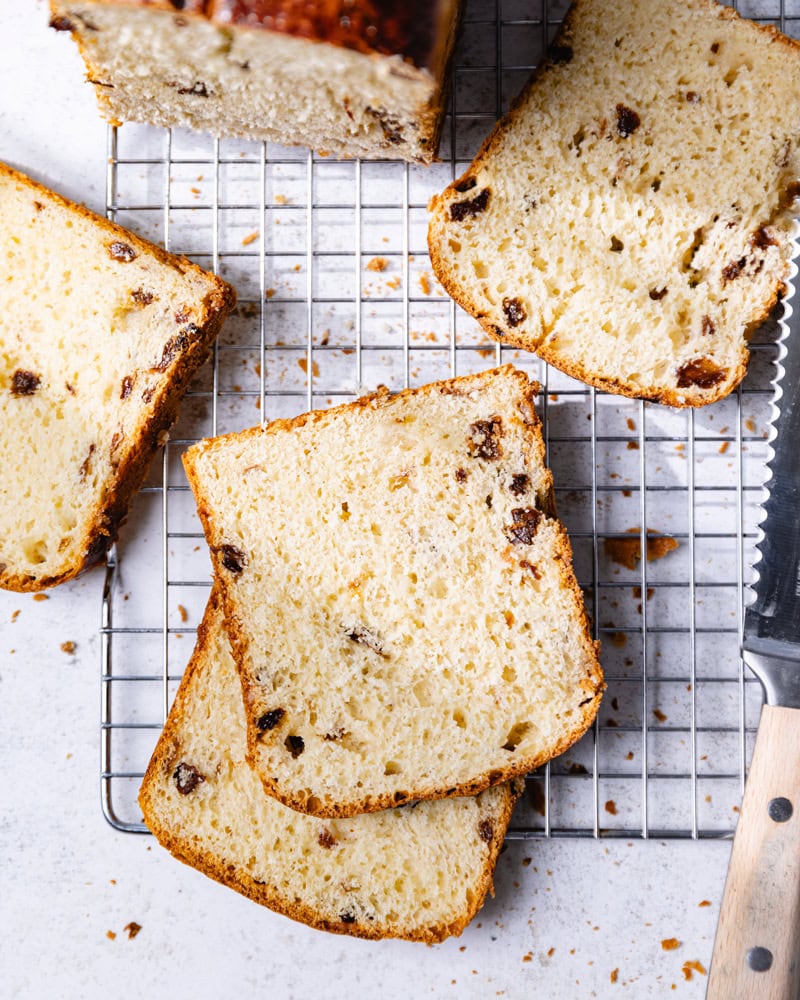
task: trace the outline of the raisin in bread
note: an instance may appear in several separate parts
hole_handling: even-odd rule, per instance
[[[591,723],[600,702],[602,679],[572,568],[569,541],[554,514],[552,486],[528,376],[510,366],[391,395],[385,390],[343,406],[198,443],[183,458],[224,593],[227,627],[240,668],[248,720],[248,753],[268,792],[295,809],[322,816],[343,816],[380,809],[414,799],[471,794],[532,769],[568,747]]]
[[[710,0],[639,0],[621,5],[607,0],[576,0],[548,57],[508,115],[498,125],[465,174],[432,201],[429,243],[434,270],[447,291],[498,340],[532,351],[570,375],[607,390],[679,406],[708,404],[730,392],[745,375],[748,335],[774,304],[787,275],[792,225],[786,209],[800,191],[800,114],[800,45],[769,27],[754,25]]]
[[[0,257],[4,263],[0,295],[0,586],[14,590],[37,590],[66,580],[101,559],[112,540],[157,446],[175,416],[179,398],[208,351],[227,311],[234,303],[234,291],[218,278],[144,241],[0,164]]]
[[[136,121],[168,126],[187,126],[217,135],[269,140],[288,145],[301,144],[343,155],[397,158],[428,163],[435,157],[444,110],[443,87],[457,27],[460,0],[369,0],[356,4],[349,0],[144,0],[51,0],[51,26],[72,32],[87,66],[89,79],[95,87],[101,113],[111,122]]]
[[[432,942],[460,933],[483,903],[521,782],[491,788],[477,797],[420,803],[344,820],[326,821],[297,814],[268,796],[246,761],[245,721],[239,680],[223,625],[221,601],[213,590],[193,655],[146,774],[139,799],[147,825],[163,845],[181,860],[265,906],[315,927],[369,938],[396,937]]]

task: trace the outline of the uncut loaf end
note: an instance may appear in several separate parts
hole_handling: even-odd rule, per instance
[[[499,341],[530,350],[572,376],[610,391],[678,406],[704,405],[727,395],[744,377],[748,357],[747,338],[780,296],[788,270],[793,228],[790,210],[800,190],[800,45],[769,27],[754,24],[710,0],[639,0],[622,4],[604,0],[575,0],[548,57],[464,174],[432,201],[429,243],[433,268],[446,290]]]
[[[569,541],[554,514],[552,484],[533,402],[535,388],[524,373],[507,367],[391,395],[385,390],[343,406],[198,443],[184,459],[224,595],[227,626],[242,679],[248,723],[248,753],[268,792],[295,809],[322,816],[347,816],[418,799],[471,794],[533,769],[579,739],[594,717],[602,694],[602,677],[572,568]]]
[[[176,415],[179,400],[208,351],[236,296],[228,284],[50,191],[7,166],[0,164],[0,252],[4,273],[0,286],[0,587],[22,591],[38,590],[69,579],[104,556],[159,444]]]

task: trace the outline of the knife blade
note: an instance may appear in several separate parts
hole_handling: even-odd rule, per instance
[[[800,1000],[800,307],[787,307],[784,315],[774,413],[773,456],[759,550],[758,577],[752,588],[756,597],[745,611],[742,648],[743,659],[762,683],[765,699],[733,847],[716,936],[707,999],[762,998],[773,1000]]]

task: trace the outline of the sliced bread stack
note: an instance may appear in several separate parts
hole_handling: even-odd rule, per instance
[[[102,558],[113,539],[156,449],[176,415],[179,400],[208,353],[224,319],[235,303],[234,290],[220,279],[68,201],[7,166],[0,164],[0,259],[4,264],[0,289],[0,587],[23,591],[40,589],[65,581]]]
[[[562,751],[582,735],[596,714],[604,685],[571,565],[569,541],[554,512],[552,486],[528,377],[510,366],[391,395],[384,390],[348,405],[198,443],[184,459],[216,568],[213,627],[206,621],[183,693],[146,778],[141,803],[150,828],[179,856],[252,896],[252,874],[267,885],[259,900],[316,925],[368,936],[395,935],[433,941],[464,927],[485,893],[514,795],[513,781]],[[280,872],[300,872],[291,838],[271,836],[273,868],[246,866],[253,857],[244,820],[227,821],[233,833],[226,845],[212,834],[218,813],[235,793],[214,790],[240,772],[217,760],[231,741],[213,721],[213,757],[184,749],[186,704],[203,697],[203,713],[212,713],[212,698],[198,694],[204,663],[223,660],[237,667],[244,699],[236,724],[239,749],[227,761],[247,756],[246,785],[234,808],[294,825],[315,849],[303,854],[304,889],[292,889],[298,906],[287,906]],[[359,875],[343,878],[328,842],[374,829],[392,841],[391,856],[403,864],[396,895],[373,851],[355,851]],[[319,894],[332,881],[360,886],[346,907],[341,896]],[[410,845],[423,821],[430,833],[425,848]],[[183,804],[214,795],[212,806],[197,805],[196,822]],[[389,897],[396,919],[390,921],[375,901]],[[222,636],[221,617],[231,648],[220,638],[211,656],[209,635]]]
[[[800,193],[800,43],[709,0],[574,0],[551,52],[508,114],[489,137],[467,171],[433,201],[429,240],[432,263],[442,285],[497,340],[529,350],[577,378],[607,390],[679,406],[707,404],[729,393],[743,378],[748,357],[747,337],[780,296],[787,275],[793,224],[788,209]]]

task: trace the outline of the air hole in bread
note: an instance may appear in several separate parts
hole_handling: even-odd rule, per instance
[[[531,729],[532,725],[529,721],[517,722],[510,730],[503,745],[503,749],[511,752],[515,751],[517,747],[523,740],[528,731]]]

